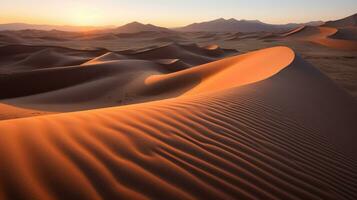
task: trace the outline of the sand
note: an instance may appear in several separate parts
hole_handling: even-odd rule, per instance
[[[124,59],[116,54],[106,53],[91,62],[77,66],[32,70],[30,78],[37,73],[44,74],[38,77],[49,77],[44,80],[39,80],[37,88],[48,88],[57,77],[66,77],[68,85],[57,85],[48,92],[17,93],[24,97],[4,100],[14,104],[33,100],[21,106],[54,109],[63,112],[61,105],[69,104],[72,109],[84,104],[91,105],[88,100],[79,98],[90,94],[98,105],[102,95],[122,87],[141,94],[142,103],[98,109],[0,121],[0,172],[0,198],[5,199],[353,199],[357,198],[357,170],[355,141],[357,108],[355,100],[288,47],[275,47],[218,60],[175,72],[164,72],[163,68],[172,62],[167,61],[162,65],[150,60]],[[155,61],[161,48],[134,54],[144,57],[150,55]],[[115,87],[121,80],[130,79],[129,72],[140,75],[132,85],[125,81]],[[197,47],[179,47],[188,51],[196,58],[198,53],[206,58],[203,50],[192,54]],[[183,58],[187,57],[186,53],[180,52]],[[23,77],[15,82],[28,79]],[[91,79],[91,71],[96,74]],[[218,48],[205,48],[213,51]]]
[[[0,78],[0,89],[5,92],[0,94],[1,102],[11,106],[6,110],[10,113],[11,107],[19,107],[27,109],[48,112],[65,112],[107,107],[143,102],[176,96],[182,87],[174,88],[169,92],[159,95],[157,90],[152,86],[145,85],[145,79],[149,75],[170,73],[189,68],[196,63],[207,63],[235,53],[236,51],[217,48],[209,49],[192,45],[173,44],[142,50],[123,52],[101,52],[104,50],[90,51],[81,51],[51,47],[34,47],[34,53],[27,53],[25,57],[1,69],[5,72]],[[26,46],[17,45],[2,47],[14,50],[8,52],[6,59],[13,60]],[[24,115],[24,113],[16,114],[16,108],[12,113],[16,116]],[[65,66],[58,67],[61,62]],[[31,85],[31,87],[24,87],[24,85]],[[10,84],[12,89],[7,89]]]
[[[333,48],[350,51],[357,51],[357,42],[355,39],[355,35],[356,33],[355,28],[346,29],[346,28],[342,29],[324,26],[319,27],[315,27],[303,26],[305,27],[300,27],[294,30],[287,33],[283,34],[284,37],[292,37],[314,42],[328,47]]]
[[[165,32],[145,31],[134,33],[118,33],[95,31],[83,33],[56,31],[42,31],[34,30],[12,31],[0,31],[0,44],[5,50],[0,53],[0,73],[4,73],[13,72],[17,66],[19,70],[27,70],[27,67],[16,65],[9,68],[8,64],[16,61],[20,61],[36,51],[43,50],[43,47],[64,47],[68,50],[51,49],[55,57],[63,53],[62,60],[53,59],[60,67],[62,62],[77,62],[79,57],[84,60],[94,59],[106,53],[113,53],[122,55],[155,48],[169,46],[173,49],[177,47],[177,52],[186,52],[178,58],[177,53],[165,58],[161,58],[157,56],[152,58],[148,55],[144,55],[137,59],[152,60],[168,59],[171,60],[179,59],[179,61],[167,67],[172,72],[184,69],[218,59],[225,57],[220,55],[220,50],[212,51],[210,55],[194,52],[194,56],[182,48],[182,44],[186,45],[194,43],[202,47],[213,47],[216,45],[223,49],[235,49],[242,53],[269,47],[280,46],[287,46],[297,51],[309,62],[319,69],[352,95],[357,97],[357,78],[356,61],[357,59],[355,47],[356,38],[355,37],[355,27],[350,24],[341,24],[344,26],[330,27],[326,24],[322,26],[313,27],[309,30],[308,26],[303,26],[286,34],[281,34],[265,32],[250,33],[230,32],[225,33],[195,32]],[[329,36],[321,32],[319,28],[333,28],[339,30],[334,34]],[[9,56],[7,52],[13,52],[15,48],[24,50]],[[157,53],[166,53],[167,47]],[[52,61],[48,63],[51,67]],[[57,37],[57,41],[52,39]],[[73,49],[80,50],[74,52]],[[46,68],[49,66],[41,65]],[[210,58],[214,55],[214,59]]]
[[[283,33],[259,32],[251,33],[229,32],[178,32],[148,25],[133,23],[123,28],[110,31],[73,32],[28,30],[18,31],[0,31],[0,199],[187,199],[357,199],[357,148],[355,144],[357,129],[357,67],[355,15],[345,19],[326,23],[321,26],[303,26]]]

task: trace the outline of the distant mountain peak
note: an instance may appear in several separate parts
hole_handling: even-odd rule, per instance
[[[186,31],[198,31],[219,32],[250,32],[267,31],[271,32],[272,31],[281,31],[281,29],[285,27],[279,27],[275,25],[266,24],[258,20],[244,20],[246,19],[239,20],[232,18],[228,19],[220,18],[215,20],[199,23],[190,24],[190,25],[183,27],[177,30]],[[285,29],[287,29],[286,26]]]
[[[136,21],[134,21],[125,25],[145,25],[141,23]]]
[[[194,23],[187,26],[176,29],[176,30],[183,31],[194,32],[198,31],[199,32],[203,31],[210,32],[278,32],[287,31],[305,24],[296,24],[296,23],[276,25],[277,24],[269,24],[262,22],[258,20],[252,20],[242,19],[238,20],[234,18],[226,19],[220,18],[215,20],[198,23]],[[311,22],[307,25],[319,25],[322,23],[315,22]]]
[[[150,24],[145,24],[135,21],[130,23],[129,23],[122,26],[116,28],[115,31],[119,33],[131,33],[149,31],[155,31],[159,32],[166,31],[170,31],[169,29],[157,26]]]
[[[238,21],[234,18],[231,18],[225,21],[231,22],[235,22]]]
[[[207,21],[210,22],[223,22],[227,20],[223,18],[219,18],[211,21]]]
[[[131,22],[126,24],[120,27],[127,26],[147,26],[145,24],[135,21],[133,22]]]

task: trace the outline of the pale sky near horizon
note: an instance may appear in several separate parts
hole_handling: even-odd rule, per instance
[[[293,22],[304,22],[317,20],[321,20],[325,21],[339,19],[357,13],[357,0],[217,0],[120,0],[103,0],[99,1],[91,0],[63,0],[59,1],[47,0],[1,0],[0,5],[0,23],[7,23],[20,22],[38,24],[77,25],[91,25],[95,26],[114,25],[121,25],[129,22],[136,21],[169,27],[176,27],[185,25],[195,22],[201,22],[223,17],[224,18],[249,19],[257,19],[267,23],[279,24]]]

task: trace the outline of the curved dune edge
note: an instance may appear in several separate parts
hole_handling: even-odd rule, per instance
[[[335,28],[327,27],[319,27],[322,33],[323,33],[322,36],[314,38],[312,39],[317,43],[322,44],[322,45],[338,49],[347,50],[351,50],[356,51],[357,49],[357,41],[346,40],[342,39],[334,39],[333,36],[334,35],[338,33],[339,29]]]
[[[85,65],[83,66],[90,64],[98,64],[102,62],[109,61],[119,60],[126,59],[126,57],[122,55],[117,54],[113,52],[108,52],[100,56],[94,58],[80,65]]]
[[[0,102],[0,112],[1,110],[0,116],[0,120],[13,119],[26,117],[30,117],[49,114],[54,114],[54,113],[43,111],[32,109],[28,109],[10,105]]]
[[[357,41],[357,26],[355,27],[343,27],[338,29],[338,32],[331,36],[330,37],[334,39],[341,39],[348,40]]]
[[[338,28],[330,27],[310,27],[304,26],[296,29],[292,31],[282,35],[284,37],[300,37],[304,40],[311,41],[318,44],[328,47],[344,50],[356,51],[357,49],[357,41],[342,39],[333,38],[333,36],[337,34],[340,30]]]
[[[45,70],[39,71],[33,71],[26,76],[37,89],[44,89],[37,94],[31,95],[32,90],[27,93],[21,93],[24,88],[20,87],[19,94],[26,94],[26,96],[8,100],[0,101],[10,105],[32,110],[51,112],[66,112],[117,106],[120,102],[123,105],[134,104],[177,97],[184,95],[189,95],[217,91],[249,84],[269,78],[290,64],[294,59],[294,52],[290,49],[286,47],[274,47],[224,59],[191,68],[179,60],[169,59],[151,61],[129,60],[115,60],[118,56],[112,53],[107,53],[92,60],[87,63],[77,66]],[[12,84],[22,85],[26,83],[26,79],[21,76],[16,79],[12,80]],[[163,74],[160,70],[176,71],[181,68],[179,72],[154,76],[150,76],[153,74]],[[16,109],[12,111],[12,115],[17,117],[26,116],[26,114],[18,114]],[[66,82],[60,81],[61,76],[66,76]],[[132,97],[122,91],[128,91],[133,94]],[[162,66],[156,64],[160,61]],[[46,86],[43,82],[47,82]]]
[[[299,57],[294,56],[292,64],[289,58],[275,68],[281,72],[273,76],[265,76],[269,74],[264,71],[264,80],[239,87],[227,87],[215,88],[209,93],[197,91],[192,95],[141,104],[80,112],[1,121],[0,126],[0,199],[257,199],[357,199],[357,163],[343,149],[354,148],[352,152],[356,152],[353,142],[337,144],[342,139],[357,130],[353,122],[355,103],[321,74]],[[218,81],[229,75],[228,69],[236,70],[236,64],[217,72],[215,67],[204,73],[207,81],[216,76]],[[241,62],[251,63],[250,58],[265,56],[268,51],[264,51],[240,57]],[[337,139],[331,139],[321,127],[338,135]],[[291,55],[290,50],[278,46],[274,55],[281,51]],[[343,125],[336,131],[336,124],[343,120]],[[197,75],[202,72],[197,68]],[[313,102],[320,102],[319,107]],[[290,67],[281,68],[286,64]],[[229,58],[224,61],[230,63]]]
[[[164,75],[153,75],[147,78],[144,82],[150,87],[154,87],[154,85],[159,85],[166,86],[170,83],[179,80],[196,83],[200,82],[182,95],[189,95],[222,90],[253,83],[266,79],[274,75],[286,67],[294,60],[295,56],[294,52],[289,47],[280,47],[275,47],[257,51],[213,62],[178,72]],[[191,79],[197,79],[196,81],[192,81]]]
[[[294,33],[299,33],[300,32],[306,28],[305,24],[304,26],[301,26],[286,33],[281,34],[280,36],[286,37],[292,35],[296,34]]]
[[[214,44],[210,45],[203,47],[208,50],[217,50],[221,48],[217,45],[215,44]]]
[[[6,115],[0,115],[0,120],[22,117],[32,117],[31,111],[42,113],[48,113],[69,112],[109,107],[139,103],[168,98],[177,96],[177,91],[171,94],[162,93],[158,95],[156,90],[145,86],[143,79],[152,74],[163,74],[183,70],[199,64],[210,62],[232,54],[236,51],[226,49],[210,50],[194,45],[183,45],[175,43],[159,47],[155,47],[145,50],[108,52],[105,50],[81,51],[69,49],[44,46],[32,46],[16,45],[1,47],[2,57],[12,66],[3,68],[4,74],[0,80],[0,87],[3,91],[0,95],[1,103],[6,105]],[[30,112],[20,112],[16,107],[27,110]],[[13,86],[11,90],[7,89],[9,85]],[[176,90],[180,90],[181,86],[177,86]],[[31,87],[22,87],[25,85],[31,85]],[[17,57],[20,53],[21,57]]]

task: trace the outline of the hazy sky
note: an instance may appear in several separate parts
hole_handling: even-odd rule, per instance
[[[137,21],[145,23],[150,23],[161,26],[174,27],[188,24],[192,22],[197,22],[211,20],[217,18],[258,19],[264,22],[271,23],[303,22],[315,20],[329,20],[342,18],[357,12],[357,0],[150,0],[85,0],[58,0],[54,1],[50,0],[0,0],[0,23],[23,22],[41,24],[80,25],[121,25],[133,21]]]

